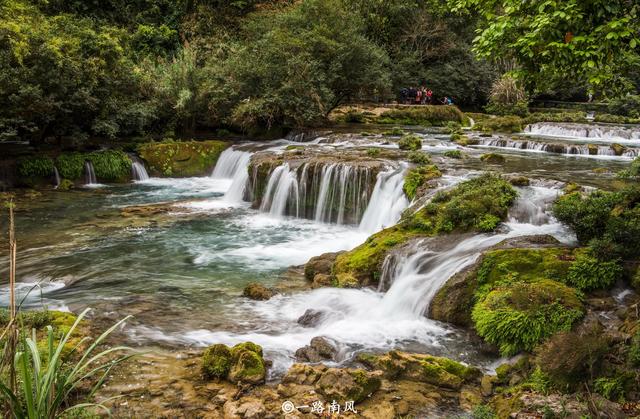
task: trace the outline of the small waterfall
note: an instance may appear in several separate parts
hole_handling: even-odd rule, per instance
[[[489,147],[506,148],[510,148],[522,150],[552,153],[574,155],[591,156],[620,156],[629,158],[633,158],[638,155],[639,149],[633,148],[622,147],[622,153],[618,154],[613,146],[605,145],[583,144],[569,144],[549,143],[525,140],[519,140],[500,138],[478,138],[478,145]]]
[[[566,138],[591,139],[615,141],[619,141],[640,140],[640,127],[634,126],[624,126],[569,123],[537,123],[526,126],[525,133],[530,135]]]
[[[149,179],[149,176],[143,163],[141,160],[134,156],[132,156],[132,179],[135,181],[144,181]]]
[[[54,166],[54,172],[55,184],[54,189],[56,189],[60,186],[61,180],[59,172],[57,168],[57,167]]]
[[[91,162],[89,161],[85,161],[84,170],[85,168],[85,184],[88,185],[92,185],[97,184],[97,182],[93,166]]]
[[[232,179],[231,185],[224,196],[224,200],[228,202],[239,203],[243,201],[247,187],[249,177],[248,168],[252,154],[248,152],[227,148],[220,156],[212,174],[211,177],[219,179]]]
[[[516,201],[509,211],[509,223],[529,224],[539,226],[547,224],[551,221],[552,217],[548,211],[560,193],[559,189],[532,186],[528,187],[518,188],[519,195]]]
[[[261,195],[260,210],[279,217],[288,215],[303,218],[312,219],[318,222],[344,224],[358,224],[367,206],[372,190],[372,183],[371,168],[365,165],[357,165],[341,162],[330,163],[320,162],[305,163],[294,169],[287,163],[282,164],[271,171],[264,191]],[[254,175],[254,189],[257,182]]]
[[[408,207],[409,203],[403,191],[404,177],[407,167],[406,163],[401,163],[400,167],[384,172],[379,173],[370,201],[360,223],[360,229],[367,232],[374,232],[384,228],[389,227],[396,223],[400,218],[402,211]]]

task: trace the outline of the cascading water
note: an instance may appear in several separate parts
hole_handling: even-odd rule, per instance
[[[530,135],[582,139],[595,139],[605,141],[619,141],[640,140],[640,127],[636,126],[624,126],[568,123],[547,123],[543,122],[529,125],[525,128],[525,133]]]
[[[59,172],[57,168],[57,167],[54,166],[54,174],[55,184],[54,189],[56,189],[60,186],[61,180]]]
[[[371,185],[372,169],[367,166],[360,166],[347,163],[305,163],[295,169],[287,163],[278,166],[270,173],[267,184],[261,198],[260,210],[278,217],[289,216],[312,219],[318,222],[344,224],[357,224],[367,206],[371,192]]]
[[[149,176],[144,165],[142,161],[132,156],[132,177],[134,181],[142,181],[149,180]]]
[[[88,185],[93,185],[97,184],[97,181],[92,163],[89,161],[85,161],[84,167],[85,173],[85,184]]]
[[[523,141],[501,138],[481,138],[477,140],[480,146],[503,148],[511,148],[521,150],[584,156],[618,156],[626,158],[633,158],[638,156],[640,149],[623,147],[617,148],[613,147],[615,146],[586,144],[582,145],[569,144],[549,143],[533,141]]]
[[[224,201],[236,203],[242,202],[245,195],[247,184],[249,178],[248,169],[251,157],[251,153],[231,148],[227,148],[220,156],[211,176],[212,178],[221,179],[233,179],[224,197]]]
[[[372,233],[381,229],[395,224],[400,218],[402,212],[410,204],[403,191],[404,177],[407,167],[406,163],[402,163],[399,168],[386,172],[382,172],[378,176],[374,190],[366,210],[360,223],[360,229],[364,231]]]

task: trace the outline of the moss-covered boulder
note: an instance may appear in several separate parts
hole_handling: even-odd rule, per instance
[[[584,310],[579,292],[561,283],[546,279],[533,282],[511,281],[507,280],[505,284],[494,288],[473,307],[472,318],[478,334],[490,343],[497,345],[504,356],[512,355],[524,350],[529,351],[533,350],[536,345],[558,332],[570,330],[574,323],[584,315]]]
[[[503,155],[495,153],[488,153],[481,156],[480,155],[480,160],[485,163],[492,164],[501,164],[505,162],[505,158]]]
[[[271,298],[275,293],[273,290],[268,288],[261,284],[256,282],[253,282],[246,285],[243,291],[243,296],[250,299],[255,300],[267,300]]]
[[[403,188],[404,193],[410,201],[417,197],[424,195],[426,189],[435,186],[430,183],[433,180],[442,176],[442,174],[436,165],[420,165],[422,166],[415,167],[408,170],[405,176]]]
[[[398,146],[401,150],[405,150],[414,151],[422,149],[422,139],[418,136],[414,134],[410,134],[405,136],[398,141]]]
[[[414,354],[397,351],[392,351],[383,355],[360,354],[358,360],[370,368],[382,370],[387,378],[394,380],[403,379],[428,383],[440,387],[457,390],[466,382],[479,380],[482,374],[477,368],[466,366],[458,362],[446,358],[420,354]]]
[[[171,141],[156,143],[146,143],[139,146],[137,150],[141,158],[145,160],[150,174],[158,176],[185,177],[209,175],[215,166],[219,156],[230,144],[226,142],[214,140],[208,141],[193,141],[175,142]]]
[[[316,275],[320,274],[327,275],[331,274],[332,267],[337,257],[344,252],[329,252],[318,256],[312,257],[305,265],[304,272],[305,278],[309,281],[313,281]]]
[[[222,344],[216,344],[211,346],[204,351],[202,358],[202,370],[205,378],[212,378],[225,379],[234,383],[259,384],[264,383],[266,376],[266,366],[263,356],[262,348],[258,345],[249,342],[245,342],[237,345],[232,348]]]
[[[380,388],[381,382],[379,375],[360,369],[343,369],[329,368],[322,374],[320,378],[315,384],[316,391],[322,395],[328,400],[335,400],[343,403],[352,400],[356,403],[363,401],[368,396],[376,391]]]

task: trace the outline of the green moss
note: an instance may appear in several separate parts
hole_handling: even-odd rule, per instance
[[[260,356],[263,356],[263,351],[261,346],[251,342],[246,342],[235,345],[232,349],[232,356],[237,357],[241,352],[246,351],[254,352]]]
[[[378,148],[368,148],[367,151],[367,155],[371,157],[376,157],[380,155],[380,149]]]
[[[436,125],[444,126],[450,121],[461,123],[464,121],[464,115],[456,106],[432,106],[411,107],[405,107],[392,109],[381,114],[374,122],[385,124],[416,125],[421,125],[425,126]]]
[[[227,378],[231,381],[237,383],[259,384],[265,381],[266,373],[266,367],[262,353],[262,349],[260,346],[250,342],[247,342],[236,345],[231,349],[232,365]]]
[[[54,164],[52,159],[47,156],[33,156],[20,159],[18,162],[18,172],[21,177],[26,178],[40,178],[49,177],[54,174]]]
[[[489,153],[487,154],[483,154],[480,158],[480,160],[486,163],[491,164],[501,164],[505,162],[505,157],[499,154],[495,153]]]
[[[409,150],[414,151],[422,149],[422,139],[418,136],[414,134],[410,134],[403,137],[398,141],[398,145],[401,150]]]
[[[220,344],[216,344],[207,348],[202,355],[202,371],[205,377],[210,378],[225,378],[231,369],[232,363],[232,357],[230,349],[226,345]]]
[[[442,174],[436,165],[429,165],[427,166],[419,166],[408,170],[405,176],[403,188],[404,193],[410,201],[414,199],[421,188],[428,186],[428,182],[442,176]]]
[[[477,131],[488,132],[493,132],[514,133],[521,132],[526,124],[525,120],[517,116],[502,116],[504,117],[487,118],[476,122],[473,129]]]
[[[476,299],[481,299],[495,287],[508,284],[515,281],[532,282],[542,279],[549,279],[565,283],[567,279],[567,274],[573,258],[572,250],[564,248],[547,248],[543,249],[505,249],[489,251],[485,254],[478,270],[477,277],[478,288],[476,292]]]
[[[388,136],[403,136],[404,134],[404,130],[403,130],[399,127],[394,127],[390,130],[385,131],[384,130],[383,135]]]
[[[463,158],[463,153],[459,150],[449,150],[444,153],[445,158],[446,157],[455,159],[459,159]]]
[[[74,186],[74,182],[68,179],[62,179],[59,184],[57,189],[60,190],[68,190],[73,188]]]
[[[430,164],[431,162],[430,155],[427,153],[420,151],[412,151],[408,153],[407,157],[410,162],[419,165],[423,165]]]
[[[539,343],[559,331],[569,330],[574,323],[583,316],[584,312],[579,293],[574,290],[556,281],[542,279],[531,283],[521,282],[514,282],[495,288],[477,303],[472,312],[472,318],[479,335],[489,342],[497,345],[504,356],[512,355],[524,350],[530,351]]]
[[[131,168],[132,162],[130,158],[125,152],[118,150],[104,150],[102,151],[94,152],[87,155],[86,158],[92,163],[97,180],[107,182],[126,182],[130,180],[131,176]]]
[[[157,143],[149,143],[143,144],[138,147],[138,152],[141,158],[145,160],[148,169],[152,175],[163,176],[184,177],[208,175],[214,168],[219,156],[225,148],[229,147],[229,143],[213,140],[208,141],[167,142]]]
[[[570,266],[567,277],[567,283],[583,291],[592,291],[598,289],[607,289],[613,286],[618,280],[622,278],[623,268],[618,261],[602,261],[593,256],[589,251],[581,251],[577,253],[575,262]]]
[[[56,159],[56,166],[62,179],[77,180],[82,178],[84,170],[84,166],[86,159],[86,155],[79,153],[66,153],[59,155]]]

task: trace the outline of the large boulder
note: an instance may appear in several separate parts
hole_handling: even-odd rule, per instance
[[[324,360],[335,360],[338,351],[334,344],[330,342],[327,338],[321,337],[315,337],[311,339],[310,344],[297,350],[295,354],[297,360],[304,362],[320,362]]]
[[[233,383],[252,384],[254,385],[264,383],[266,376],[266,366],[261,346],[249,342],[245,342],[230,348],[225,345],[221,344],[212,345],[204,351],[202,359],[202,370],[205,378],[212,378],[225,379]]]
[[[308,281],[313,281],[317,274],[325,275],[329,276],[331,273],[332,267],[338,255],[345,252],[332,252],[328,253],[325,253],[321,255],[313,257],[306,264],[304,269],[305,277]]]
[[[243,296],[250,299],[255,300],[267,300],[271,298],[275,293],[274,291],[257,282],[252,282],[245,287],[243,291]]]

